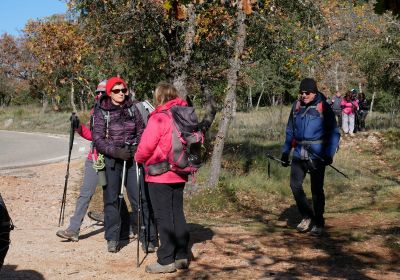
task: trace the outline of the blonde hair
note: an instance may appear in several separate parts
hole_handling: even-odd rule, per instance
[[[176,88],[171,84],[166,82],[160,82],[157,86],[154,93],[154,102],[155,106],[159,106],[162,105],[175,98],[178,97],[178,92]]]

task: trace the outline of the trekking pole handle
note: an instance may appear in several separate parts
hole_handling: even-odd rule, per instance
[[[124,161],[123,164],[122,179],[121,184],[120,193],[119,197],[122,198],[123,196],[123,191],[125,183],[126,171],[126,161]]]
[[[267,158],[277,161],[277,162],[286,164],[287,162],[282,161],[282,160],[271,155],[267,153],[267,155],[266,153]],[[290,167],[290,163],[289,161],[289,165]]]
[[[322,161],[324,164],[325,162],[325,161],[322,157],[315,153],[311,151],[310,147],[305,147],[304,145],[304,147],[308,153],[309,152],[312,156],[313,155],[318,159]],[[334,170],[345,177],[346,178],[350,180],[350,178],[344,173],[335,167],[331,164],[327,165],[329,166]]]

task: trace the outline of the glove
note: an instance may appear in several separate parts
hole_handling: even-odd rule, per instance
[[[290,162],[289,164],[289,154],[287,153],[282,153],[281,159],[282,163],[281,163],[283,167],[285,167],[289,166]]]
[[[115,154],[116,158],[121,159],[125,161],[132,159],[132,154],[128,147],[123,147],[125,148],[117,148],[115,152]]]
[[[137,145],[130,145],[129,148],[129,150],[133,156],[135,154],[137,149]]]
[[[327,166],[331,164],[332,164],[333,160],[333,158],[328,156],[327,156],[325,157],[324,158],[324,164]]]
[[[71,124],[73,129],[76,130],[78,129],[80,125],[80,121],[77,115],[73,114],[72,114],[70,118]]]

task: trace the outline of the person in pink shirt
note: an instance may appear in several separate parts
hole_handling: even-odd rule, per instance
[[[183,190],[188,179],[188,175],[181,175],[169,170],[165,170],[165,172],[158,175],[150,175],[148,172],[148,166],[153,164],[162,162],[166,160],[172,147],[172,118],[164,112],[170,110],[174,105],[183,106],[187,106],[187,102],[179,98],[177,89],[173,85],[163,82],[157,86],[154,95],[154,100],[156,108],[150,115],[147,126],[144,131],[142,137],[146,141],[141,141],[138,146],[135,156],[135,160],[139,163],[143,164],[146,172],[145,179],[148,184],[148,188],[159,234],[160,246],[157,252],[157,262],[146,266],[146,272],[151,273],[164,273],[173,272],[177,269],[184,269],[188,268],[188,250],[189,234],[183,209]]]
[[[348,91],[343,99],[341,103],[342,111],[342,129],[345,134],[345,135],[350,134],[352,137],[354,133],[355,119],[355,114],[359,107],[358,102],[355,98],[354,100],[353,93],[350,91]]]

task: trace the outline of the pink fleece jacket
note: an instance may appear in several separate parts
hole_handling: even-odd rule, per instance
[[[147,172],[148,165],[165,161],[171,149],[172,125],[172,119],[166,114],[160,112],[168,110],[174,105],[187,106],[187,102],[179,98],[176,98],[156,108],[151,114],[146,127],[143,133],[135,155],[135,161],[145,165],[145,169]],[[168,172],[159,175],[153,176],[146,173],[145,178],[145,182],[162,183],[176,183],[187,182],[188,176],[179,175],[171,171],[166,171]]]
[[[345,99],[343,99],[341,103],[342,111],[343,113],[348,115],[355,114],[355,113],[359,106],[357,100],[349,101]]]

